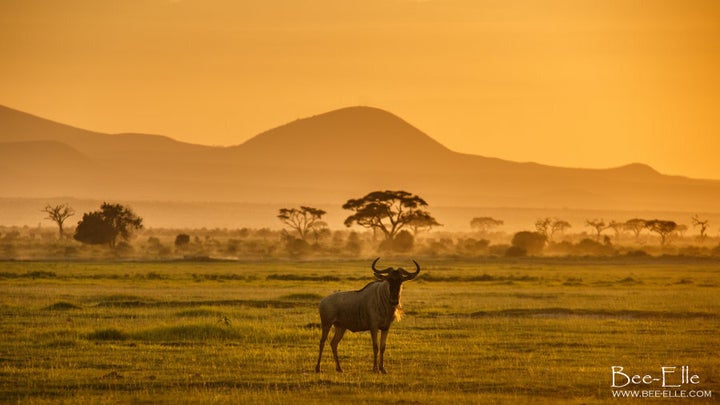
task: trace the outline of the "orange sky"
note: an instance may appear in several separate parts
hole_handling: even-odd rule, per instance
[[[80,127],[105,132],[139,132],[163,134],[188,142],[219,145],[238,144],[259,132],[299,118],[350,105],[371,105],[396,113],[453,150],[519,161],[535,161],[552,165],[601,168],[636,162],[647,163],[664,173],[720,179],[720,1],[607,0],[601,1],[425,0],[276,0],[0,1],[0,104]]]

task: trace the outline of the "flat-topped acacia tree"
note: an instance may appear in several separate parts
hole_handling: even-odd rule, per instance
[[[417,195],[404,191],[374,191],[360,198],[348,200],[341,208],[354,211],[343,223],[348,227],[356,224],[363,227],[381,231],[387,240],[393,240],[398,233],[406,226],[410,226],[414,223],[421,223],[425,226],[440,226],[436,219],[424,208],[428,206],[426,201]]]
[[[678,226],[676,222],[668,220],[661,220],[656,219],[652,220],[646,221],[646,228],[653,232],[657,233],[661,239],[661,246],[665,246],[668,241],[668,237],[672,232],[676,230]]]

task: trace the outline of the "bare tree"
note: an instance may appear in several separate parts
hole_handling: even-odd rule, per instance
[[[702,221],[696,213],[691,219],[693,223],[693,227],[700,227],[700,233],[699,238],[702,243],[706,239],[707,235],[706,233],[709,225],[709,220],[706,219]]]
[[[48,204],[42,211],[49,215],[45,218],[53,221],[58,225],[59,233],[59,237],[61,240],[64,236],[64,232],[63,225],[66,219],[74,215],[75,213],[74,209],[66,203],[53,206]]]
[[[588,226],[594,228],[597,234],[596,237],[596,241],[600,243],[601,234],[603,230],[607,229],[607,225],[605,223],[603,219],[594,219],[592,220],[586,220],[587,227]]]
[[[544,236],[548,242],[552,242],[554,234],[558,232],[563,232],[567,229],[571,227],[571,225],[569,222],[555,218],[551,218],[541,218],[536,221],[535,225],[537,232]]]
[[[546,241],[551,242],[551,229],[552,219],[548,217],[546,218],[541,218],[535,221],[535,225],[536,231],[544,237]]]

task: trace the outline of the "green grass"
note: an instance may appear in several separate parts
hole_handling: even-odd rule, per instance
[[[339,348],[345,374],[335,373],[329,348],[325,352],[320,375],[314,372],[320,330],[317,304],[322,297],[337,290],[359,289],[372,279],[368,261],[268,262],[1,262],[0,272],[0,402],[39,403],[326,403],[404,402],[409,403],[625,403],[633,400],[611,398],[611,366],[620,365],[633,374],[659,374],[662,366],[688,365],[702,380],[696,388],[720,394],[720,359],[716,355],[720,342],[720,265],[716,260],[642,259],[539,259],[460,261],[424,261],[420,279],[407,283],[403,294],[404,318],[391,328],[386,356],[387,375],[373,375],[371,342],[367,333],[347,333]]]

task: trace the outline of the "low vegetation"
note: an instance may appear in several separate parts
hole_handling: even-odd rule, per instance
[[[615,234],[598,243],[596,236],[585,233],[554,235],[550,242],[539,232],[523,231],[512,234],[496,231],[491,233],[471,232],[448,232],[436,230],[416,236],[403,229],[391,243],[369,231],[337,230],[320,233],[306,241],[295,237],[284,231],[265,229],[141,229],[136,231],[132,239],[119,241],[116,246],[83,244],[68,237],[58,239],[58,232],[52,228],[10,227],[0,226],[0,260],[187,260],[198,261],[227,260],[350,259],[360,256],[397,255],[436,259],[467,259],[532,256],[553,257],[642,257],[647,256],[720,257],[720,238],[707,236],[700,240],[695,236],[672,235],[671,241],[661,245],[660,238],[646,231],[636,236],[629,232]],[[238,277],[218,274],[198,277]]]
[[[321,374],[314,371],[320,334],[317,302],[335,290],[358,289],[371,279],[369,260],[261,261],[155,261],[147,262],[45,261],[0,263],[0,334],[0,396],[3,402],[40,403],[331,403],[343,402],[472,403],[617,403],[611,392],[611,366],[622,366],[631,373],[659,373],[660,366],[688,366],[701,382],[691,389],[720,393],[720,360],[713,354],[720,343],[719,260],[670,257],[623,258],[608,261],[601,258],[487,258],[472,260],[425,259],[420,277],[406,286],[403,298],[405,317],[393,325],[385,364],[389,375],[372,374],[368,334],[346,334],[341,355],[345,373],[335,373],[328,355]]]

